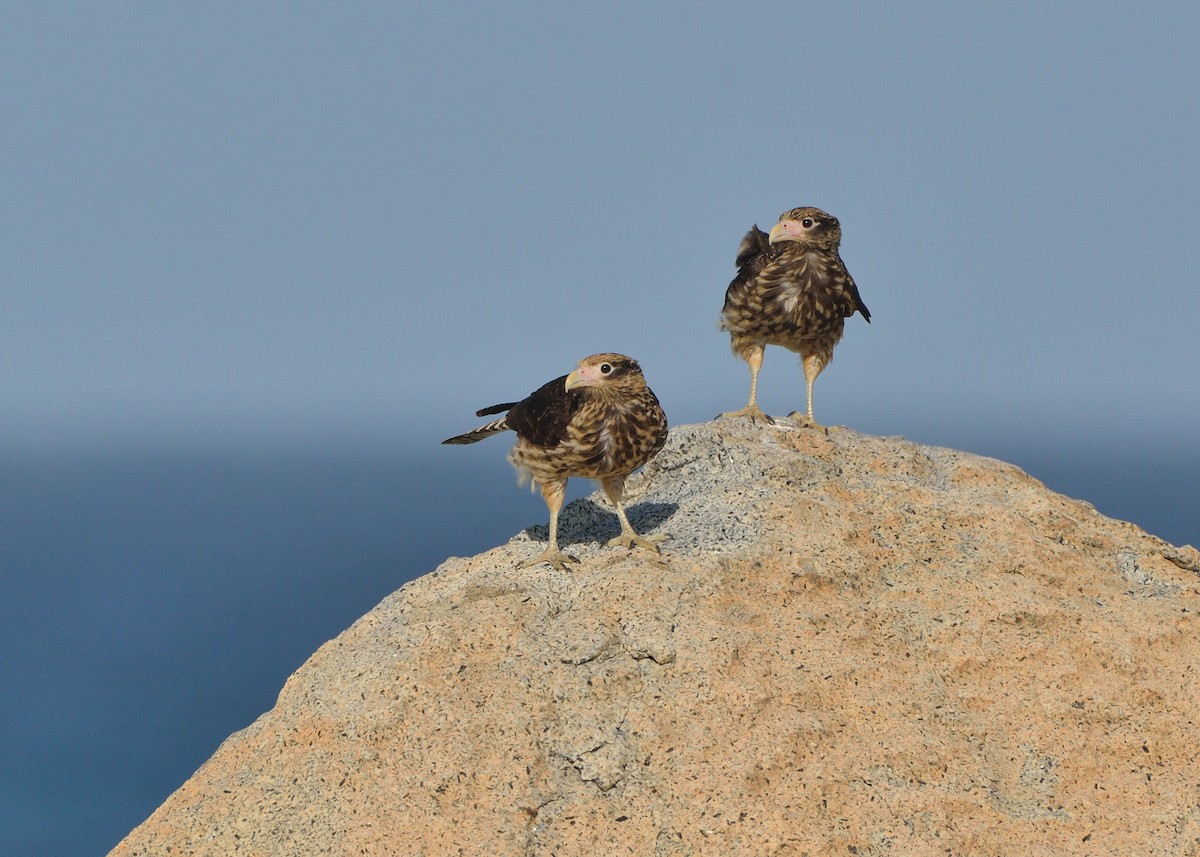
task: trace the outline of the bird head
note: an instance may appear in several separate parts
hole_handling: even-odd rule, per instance
[[[837,218],[817,208],[811,207],[799,207],[784,213],[769,234],[769,241],[772,245],[784,242],[797,242],[803,245],[830,249],[838,248],[841,238],[840,224]]]
[[[589,387],[604,391],[631,390],[645,387],[644,376],[637,361],[624,355],[613,353],[600,353],[586,358],[579,363],[578,367],[566,377],[565,387],[567,391],[585,387]]]

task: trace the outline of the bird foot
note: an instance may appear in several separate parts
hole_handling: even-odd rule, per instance
[[[619,547],[625,547],[629,549],[639,546],[653,551],[661,554],[659,543],[667,539],[666,534],[657,534],[645,536],[641,536],[630,530],[623,530],[620,534],[607,542],[608,546]]]
[[[568,571],[566,562],[577,563],[581,562],[578,558],[572,555],[564,553],[556,548],[549,547],[541,553],[518,564],[517,568],[527,568],[544,562],[548,563],[554,568],[563,571]]]
[[[768,424],[774,424],[775,420],[764,412],[756,405],[750,405],[737,411],[723,413],[718,416],[723,417],[740,417],[744,416],[748,417],[751,423],[755,423],[762,421]]]
[[[830,428],[816,422],[810,415],[797,411],[793,411],[788,416],[799,428],[809,428],[821,431],[828,435]]]

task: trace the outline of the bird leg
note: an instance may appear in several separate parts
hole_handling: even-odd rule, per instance
[[[813,413],[813,388],[816,378],[823,370],[825,363],[820,356],[813,354],[805,354],[802,359],[803,370],[806,382],[807,396],[807,415],[801,415],[798,411],[791,414],[798,424],[819,429],[825,428],[816,422]]]
[[[524,568],[546,562],[556,569],[567,571],[566,561],[578,563],[578,558],[560,551],[557,538],[559,512],[562,507],[567,479],[563,478],[541,482],[541,492],[550,514],[548,547],[541,553],[518,564],[518,568]]]
[[[751,346],[743,355],[750,368],[751,378],[749,401],[746,407],[737,411],[725,413],[721,416],[729,417],[748,416],[752,423],[762,420],[768,423],[774,423],[773,419],[762,411],[757,403],[757,378],[762,365],[764,353],[764,346],[760,344]]]
[[[624,476],[602,478],[601,484],[607,496],[614,506],[621,526],[621,534],[608,541],[607,546],[623,546],[631,549],[636,546],[647,548],[657,553],[661,552],[658,543],[667,537],[663,534],[658,534],[647,536],[640,536],[634,530],[628,519],[623,506],[623,489],[625,480]]]

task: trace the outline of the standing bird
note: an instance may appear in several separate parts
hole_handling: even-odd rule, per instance
[[[443,444],[469,444],[505,430],[516,431],[517,439],[508,456],[523,485],[531,479],[539,487],[550,512],[549,543],[544,552],[518,565],[524,568],[544,561],[566,571],[565,561],[579,562],[577,558],[560,552],[557,540],[558,518],[569,476],[598,479],[616,510],[622,531],[608,545],[640,546],[659,552],[658,543],[664,536],[638,536],[627,519],[622,500],[625,478],[648,461],[665,445],[668,427],[666,416],[636,361],[618,353],[600,353],[582,360],[574,371],[545,384],[520,402],[501,404],[478,410],[478,417],[507,412],[505,416],[466,433],[444,440]]]
[[[815,379],[832,360],[833,350],[843,335],[844,319],[859,311],[869,323],[871,316],[839,254],[841,231],[838,219],[815,207],[799,207],[784,213],[768,235],[755,226],[743,238],[735,261],[739,271],[727,289],[719,326],[730,333],[732,350],[749,364],[751,375],[749,404],[743,409],[723,416],[749,416],[751,420],[773,421],[757,405],[757,381],[766,344],[780,345],[801,355],[807,390],[807,424],[818,427],[813,414],[812,392]]]

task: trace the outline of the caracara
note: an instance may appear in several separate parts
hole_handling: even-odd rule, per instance
[[[818,375],[831,362],[834,348],[843,335],[844,320],[858,311],[869,322],[871,316],[837,250],[842,236],[838,219],[814,207],[802,207],[785,212],[768,234],[754,226],[742,240],[736,260],[738,273],[727,289],[719,326],[730,333],[732,351],[748,363],[752,374],[748,406],[724,416],[743,416],[773,422],[757,404],[757,381],[766,345],[778,345],[800,354],[807,388],[807,410],[802,422],[818,428],[813,415],[813,384]]]
[[[558,518],[569,476],[598,479],[615,508],[622,532],[608,544],[659,550],[657,544],[664,536],[639,536],[633,529],[625,513],[622,500],[625,478],[652,458],[666,443],[668,420],[636,361],[620,354],[602,353],[585,358],[573,372],[549,382],[521,401],[496,405],[477,411],[479,417],[508,412],[502,418],[442,442],[446,444],[470,444],[502,431],[513,430],[518,437],[508,456],[523,484],[530,479],[539,487],[550,512],[549,543],[542,553],[519,564],[522,568],[544,562],[565,571],[565,562],[579,560],[559,550],[557,538]]]

